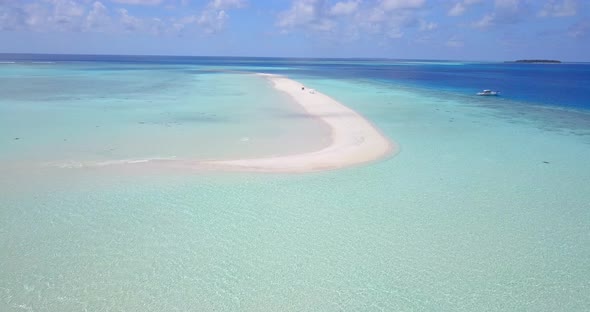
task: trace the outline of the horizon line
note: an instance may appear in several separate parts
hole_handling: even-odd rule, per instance
[[[520,58],[512,60],[481,60],[441,59],[426,59],[398,58],[376,57],[321,57],[299,56],[252,56],[230,55],[192,55],[140,54],[129,54],[93,53],[46,53],[24,52],[0,52],[0,55],[25,55],[48,56],[77,56],[126,57],[168,57],[191,58],[239,58],[262,59],[289,59],[312,60],[370,60],[393,61],[432,61],[455,62],[471,62],[494,63],[514,62]],[[589,63],[587,62],[572,62],[559,60],[563,63]]]

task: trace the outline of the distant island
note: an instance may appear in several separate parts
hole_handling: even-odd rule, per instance
[[[534,59],[524,59],[522,60],[517,60],[514,62],[519,63],[561,63],[561,61],[557,60],[552,60]]]

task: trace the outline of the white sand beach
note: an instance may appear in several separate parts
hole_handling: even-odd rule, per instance
[[[377,160],[392,154],[398,151],[398,147],[375,128],[369,121],[353,110],[326,95],[309,88],[302,89],[303,85],[298,82],[282,76],[267,74],[258,74],[272,82],[275,88],[292,96],[299,105],[310,115],[318,118],[329,126],[331,130],[331,142],[329,146],[317,151],[306,153],[276,157],[199,162],[199,165],[211,166],[216,169],[227,170],[268,172],[310,172],[336,169]]]

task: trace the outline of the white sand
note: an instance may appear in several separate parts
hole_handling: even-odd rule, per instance
[[[217,169],[228,170],[270,172],[310,172],[335,169],[373,161],[387,156],[397,151],[397,147],[385,137],[368,121],[356,112],[333,99],[315,90],[306,88],[302,90],[303,85],[293,80],[281,76],[265,74],[259,74],[272,82],[275,88],[292,96],[299,105],[310,115],[318,118],[329,126],[331,130],[331,144],[323,149],[314,152],[276,157],[232,160],[199,162],[200,165],[212,166]]]

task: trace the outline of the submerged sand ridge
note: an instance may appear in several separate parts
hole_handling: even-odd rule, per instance
[[[275,157],[199,162],[200,164],[212,166],[220,169],[227,170],[273,172],[310,172],[336,169],[376,160],[387,156],[398,151],[397,146],[377,130],[369,121],[353,110],[326,95],[312,89],[305,88],[298,82],[282,76],[267,74],[258,74],[270,81],[277,90],[287,93],[310,115],[318,118],[329,126],[331,133],[331,141],[330,145],[320,150],[307,153]]]

